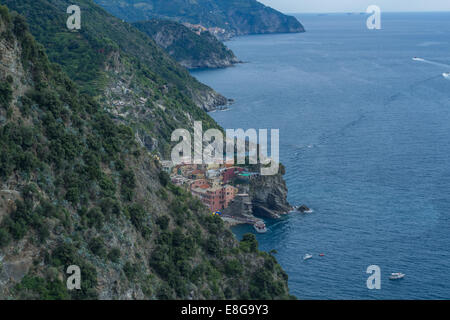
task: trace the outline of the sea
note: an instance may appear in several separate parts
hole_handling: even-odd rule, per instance
[[[285,178],[289,191],[288,200],[294,205],[304,204],[314,210],[310,214],[291,213],[279,220],[266,220],[269,232],[256,235],[261,251],[276,250],[275,256],[289,277],[290,293],[301,299],[450,299],[450,79],[443,74],[450,71],[450,13],[382,13],[380,30],[369,30],[366,24],[367,14],[297,14],[297,18],[303,23],[307,32],[300,34],[253,35],[234,38],[226,43],[244,63],[225,69],[191,71],[194,76],[236,102],[227,110],[214,112],[210,115],[223,127],[229,129],[280,129],[280,159],[286,168]],[[379,267],[380,289],[369,289],[368,278],[377,274],[367,273],[368,266]],[[245,224],[232,229],[238,239],[254,229]],[[406,276],[400,280],[389,280],[392,272],[402,272]],[[303,257],[307,253],[314,256],[304,262]]]

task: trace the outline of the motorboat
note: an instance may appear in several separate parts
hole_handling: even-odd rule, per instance
[[[404,278],[405,274],[401,273],[391,273],[390,277],[388,278],[391,280],[396,280]]]
[[[310,254],[305,254],[303,258],[303,260],[307,260],[312,258],[313,256]]]
[[[261,233],[265,233],[267,232],[267,228],[264,222],[262,221],[257,221],[253,226],[256,231],[256,232]]]

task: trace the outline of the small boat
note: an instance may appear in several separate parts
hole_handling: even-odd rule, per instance
[[[313,256],[310,254],[305,254],[303,258],[303,260],[307,260],[312,258]]]
[[[442,73],[443,77],[447,78],[448,80],[450,77],[450,73],[443,73],[443,75]]]
[[[265,223],[262,221],[257,221],[253,226],[256,231],[256,232],[261,233],[266,233],[267,231],[267,229]]]
[[[324,253],[320,253],[320,254],[318,255],[322,257],[326,255]]]
[[[391,273],[390,277],[388,278],[391,280],[396,280],[404,278],[405,274],[401,273]]]

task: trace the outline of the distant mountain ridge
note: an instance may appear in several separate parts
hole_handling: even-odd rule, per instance
[[[156,43],[183,66],[189,69],[206,68],[222,68],[231,66],[239,62],[238,58],[234,54],[234,53],[209,32],[200,32],[196,33],[189,28],[177,22],[168,20],[152,19],[152,20],[133,23],[136,28],[150,36]]]
[[[300,22],[294,17],[285,15],[278,11],[262,4],[255,0],[199,0],[195,1],[183,0],[94,0],[114,15],[128,21],[132,22],[148,20],[155,18],[166,18],[182,22],[201,25],[206,28],[210,28],[214,29],[216,35],[220,38],[228,38],[234,36],[250,34],[283,33],[290,33],[305,32],[304,28]]]

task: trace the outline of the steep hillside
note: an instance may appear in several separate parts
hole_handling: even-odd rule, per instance
[[[133,23],[136,28],[147,34],[161,47],[182,65],[189,69],[202,68],[219,68],[228,67],[239,62],[234,53],[215,37],[208,32],[204,32],[197,34],[182,24],[168,20],[151,19],[153,20]]]
[[[0,299],[166,299],[173,298],[214,299],[233,298],[256,299],[288,298],[287,277],[271,255],[257,251],[256,239],[248,234],[239,244],[219,218],[211,216],[198,200],[170,183],[167,176],[160,170],[159,162],[137,143],[131,128],[114,121],[98,102],[81,93],[77,86],[62,72],[60,67],[49,62],[43,48],[37,44],[28,31],[25,21],[21,16],[9,14],[5,6],[0,6],[0,273]],[[82,275],[81,290],[68,291],[65,284],[68,265],[79,265]]]
[[[199,0],[195,1],[185,0],[94,0],[114,15],[131,22],[147,20],[154,18],[168,18],[183,22],[187,22],[193,24],[199,24],[207,28],[220,28],[225,30],[225,35],[218,31],[217,35],[225,38],[236,35],[255,34],[296,32],[304,32],[304,29],[300,22],[294,17],[285,15],[254,0]]]
[[[81,29],[77,32],[72,32],[66,28],[66,21],[69,16],[66,12],[67,8],[74,3],[68,0],[2,0],[3,4],[25,16],[31,27],[31,31],[38,41],[44,45],[51,61],[56,62],[62,66],[65,72],[81,86],[84,92],[100,96],[113,91],[109,96],[119,94],[115,91],[122,91],[135,93],[137,104],[141,99],[156,98],[163,96],[169,101],[159,101],[163,105],[178,101],[185,100],[183,107],[189,112],[193,103],[205,110],[211,110],[220,105],[226,104],[227,100],[210,88],[198,82],[182,67],[178,64],[154,43],[150,38],[128,24],[114,17],[90,0],[81,0],[77,2],[81,9]],[[122,104],[112,97],[107,101],[103,101],[107,106]],[[130,106],[126,105],[116,109],[123,109]],[[116,110],[118,114],[123,114],[122,110]]]

